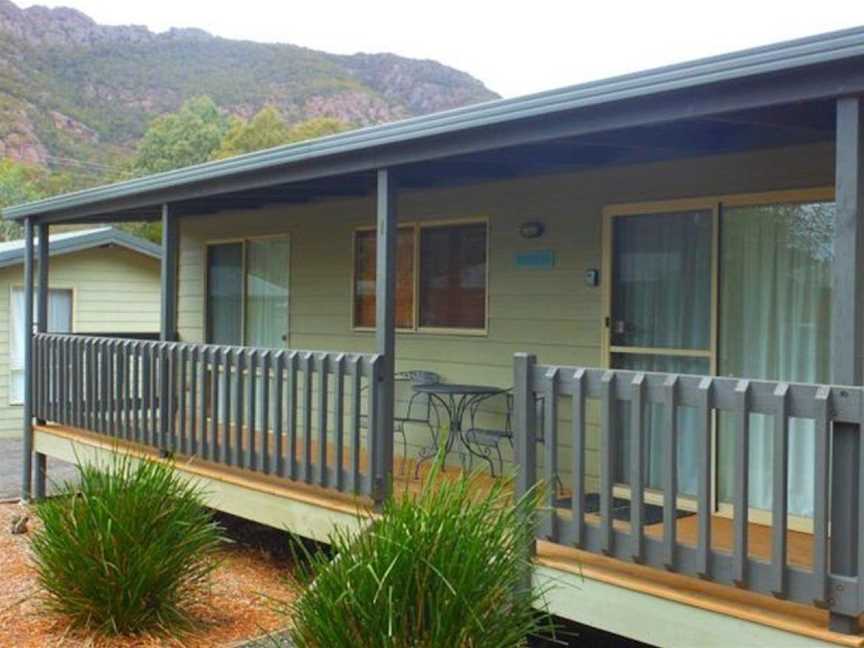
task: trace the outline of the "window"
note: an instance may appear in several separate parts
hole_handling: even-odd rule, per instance
[[[289,267],[289,240],[285,237],[259,239],[209,245],[207,251],[207,310],[206,322],[208,342],[215,344],[256,346],[266,348],[277,348],[284,345],[288,331]]]
[[[24,352],[25,330],[24,326],[25,312],[25,297],[23,288],[14,288],[11,295],[10,322],[10,379],[9,402],[13,404],[22,404],[24,399]],[[47,331],[53,333],[67,333],[72,331],[72,318],[73,296],[71,289],[50,289],[48,297],[48,314]],[[34,298],[34,322],[36,304]]]
[[[354,323],[355,327],[371,328],[375,326],[376,310],[376,277],[377,233],[374,229],[355,232],[355,252]],[[396,327],[403,329],[410,329],[414,327],[414,265],[415,231],[413,227],[400,227],[398,233],[397,243],[396,312]]]
[[[475,222],[464,224],[400,226],[397,247],[396,314],[396,327],[404,330],[437,329],[484,330],[486,325],[487,227],[485,223]],[[355,234],[354,301],[354,327],[372,328],[375,324],[376,230],[361,230]]]

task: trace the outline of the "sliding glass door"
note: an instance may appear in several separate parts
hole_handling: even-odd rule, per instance
[[[835,212],[833,202],[800,204],[776,204],[724,208],[721,222],[721,273],[719,371],[721,375],[799,382],[830,383],[829,349],[831,320],[832,243]],[[789,510],[794,516],[813,517],[813,480],[814,422],[792,419],[789,430]],[[750,432],[750,505],[756,509],[770,509],[773,465],[771,417],[752,414]],[[732,501],[734,434],[727,420],[721,418],[718,436],[718,495],[721,502]]]
[[[635,211],[623,208],[611,214],[608,230],[611,279],[608,298],[608,363],[613,368],[804,382],[830,382],[829,354],[834,206],[832,202],[782,200],[785,196],[764,195],[748,197],[735,196],[677,210],[666,205]],[[813,515],[813,435],[812,422],[790,421],[789,460],[789,514],[805,518]],[[770,510],[773,461],[770,416],[751,416],[750,458],[750,508]],[[734,475],[735,432],[730,420],[720,415],[715,428],[716,499],[719,506],[731,500]],[[685,407],[678,410],[678,494],[693,495],[696,487],[696,420]],[[647,487],[662,490],[668,413],[653,405],[646,414],[648,450]],[[630,430],[628,409],[619,407],[616,429],[617,482],[626,486],[630,469]]]

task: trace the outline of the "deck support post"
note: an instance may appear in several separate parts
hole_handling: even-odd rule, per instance
[[[373,498],[377,506],[382,504],[392,491],[394,428],[395,319],[396,262],[398,217],[397,210],[397,188],[392,172],[388,169],[382,169],[377,172],[376,322],[376,351],[381,357],[381,372],[378,390],[377,419],[373,433],[379,437],[374,445],[377,455],[375,463],[378,472],[373,476]]]
[[[862,385],[862,363],[864,336],[862,321],[864,314],[864,97],[845,97],[837,100],[835,200],[836,207],[832,293],[831,369],[833,382],[842,385]],[[864,565],[860,552],[864,551],[859,545],[860,530],[864,520],[861,509],[864,505],[859,460],[861,445],[859,426],[845,423],[834,423],[832,434],[830,572],[864,579],[858,568]],[[860,631],[857,615],[851,616],[831,611],[829,626],[836,631],[854,633]],[[864,607],[861,597],[864,587],[859,583],[859,611]]]
[[[23,437],[21,499],[25,501],[31,501],[33,493],[33,417],[32,386],[33,378],[32,355],[33,344],[34,268],[34,224],[32,218],[28,217],[24,222],[24,339],[24,398],[22,439]]]
[[[41,222],[37,227],[37,257],[38,279],[36,294],[36,331],[45,334],[48,330],[49,273],[49,225]],[[36,500],[44,499],[46,493],[47,467],[47,458],[44,454],[36,452],[35,456],[34,495]],[[44,424],[46,420],[39,418],[36,424]],[[39,376],[34,372],[34,378],[38,380]]]
[[[517,353],[514,357],[514,427],[515,449],[515,461],[518,467],[516,483],[516,497],[520,498],[527,494],[537,483],[537,408],[534,394],[533,375],[537,357],[533,354]],[[532,587],[532,569],[527,566],[521,586],[527,590]],[[536,553],[536,537],[527,548],[527,563],[529,566]],[[547,484],[547,488],[554,488],[555,484]]]
[[[177,219],[171,211],[170,205],[164,204],[162,208],[161,306],[160,313],[160,341],[164,343],[177,341],[177,310],[178,242],[179,228]],[[166,457],[168,453],[168,435],[171,413],[165,410],[169,407],[171,382],[169,375],[171,367],[168,353],[162,348],[158,355],[159,413],[159,453]]]

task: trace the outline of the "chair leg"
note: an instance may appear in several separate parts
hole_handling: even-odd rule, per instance
[[[499,470],[499,474],[503,476],[504,472],[503,465],[503,455],[501,451],[500,444],[496,444],[495,448],[498,456]]]

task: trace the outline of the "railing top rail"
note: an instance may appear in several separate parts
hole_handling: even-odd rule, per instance
[[[670,373],[538,364],[534,366],[531,378],[536,392],[540,391],[548,373],[557,372],[559,394],[572,395],[583,385],[588,399],[602,399],[604,382],[610,384],[615,400],[631,401],[634,381],[638,376],[643,383],[643,397],[646,403],[661,404],[665,402],[665,386],[671,377],[676,377],[679,406],[701,408],[705,390],[709,391],[709,406],[718,411],[737,412],[736,390],[746,390],[748,394],[748,409],[751,413],[771,415],[775,413],[778,401],[776,395],[779,389],[787,393],[788,416],[795,418],[814,419],[820,415],[818,400],[825,397],[829,403],[829,414],[833,420],[864,425],[864,387],[804,383]]]
[[[308,356],[313,357],[319,357],[326,356],[333,359],[344,358],[348,361],[353,358],[359,358],[371,363],[376,361],[381,355],[376,353],[284,348],[275,348],[235,345],[224,345],[189,342],[170,342],[137,338],[132,337],[126,338],[110,335],[62,333],[41,333],[34,333],[34,339],[40,339],[88,341],[102,341],[116,344],[121,343],[132,343],[150,347],[170,347],[178,349],[193,349],[201,351],[225,353],[258,353],[283,354],[287,357],[294,355],[298,357]]]

